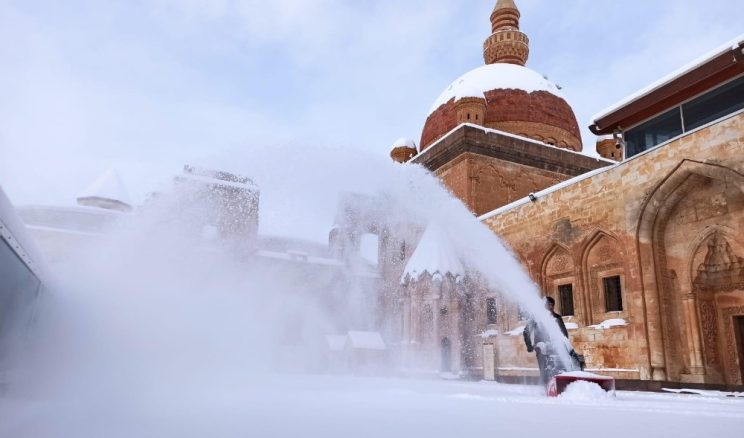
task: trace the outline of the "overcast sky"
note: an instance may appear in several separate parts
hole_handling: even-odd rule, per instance
[[[233,151],[247,157],[256,148],[276,148],[284,154],[312,148],[344,148],[347,159],[387,156],[392,142],[403,135],[418,140],[428,109],[441,91],[461,74],[482,64],[481,44],[490,31],[488,17],[496,0],[65,0],[0,0],[0,184],[16,204],[39,203],[72,204],[76,194],[105,169],[117,167],[136,201],[187,164],[229,164]],[[532,39],[529,66],[561,85],[584,130],[585,149],[593,149],[593,139],[586,129],[591,115],[744,31],[740,0],[520,0],[522,30]]]

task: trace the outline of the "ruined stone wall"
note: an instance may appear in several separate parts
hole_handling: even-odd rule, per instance
[[[533,203],[524,204],[485,220],[486,225],[505,240],[519,256],[532,277],[548,294],[555,295],[557,284],[568,279],[572,282],[576,315],[571,319],[579,328],[571,331],[572,342],[589,357],[588,367],[624,378],[741,383],[742,366],[737,358],[738,341],[734,335],[733,316],[744,315],[744,293],[736,283],[696,292],[693,276],[706,256],[697,250],[715,228],[722,229],[735,257],[744,257],[744,216],[741,203],[744,192],[744,114],[739,114],[625,162],[604,172],[549,194]],[[532,358],[521,353],[508,355],[506,345],[523,349],[521,338],[500,336],[494,341],[501,350],[497,366],[505,369],[534,366]],[[607,311],[602,280],[610,275],[621,277],[623,311]],[[587,327],[614,318],[626,319],[628,325],[601,330]],[[698,366],[697,361],[708,361],[706,338],[711,346],[721,376],[716,377],[714,367]],[[515,314],[503,321],[502,333],[520,325]]]

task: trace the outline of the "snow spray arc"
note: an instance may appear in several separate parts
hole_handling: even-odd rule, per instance
[[[312,365],[323,360],[324,347],[315,342],[325,333],[346,329],[374,329],[369,283],[364,275],[339,276],[319,268],[301,271],[286,268],[287,264],[256,264],[237,247],[214,239],[214,233],[195,232],[194,224],[213,213],[210,206],[185,193],[170,194],[168,188],[98,245],[54,268],[61,285],[38,316],[39,326],[31,353],[14,357],[21,372],[16,389],[35,389],[40,398],[61,401],[73,399],[107,400],[119,408],[153,391],[181,393],[191,387],[229,387],[233,382],[277,369],[277,364],[290,364],[299,357]],[[360,192],[382,200],[370,220],[382,223],[436,224],[441,231],[452,234],[452,257],[486,281],[488,287],[499,292],[549,327],[554,327],[537,288],[510,251],[426,170],[414,165],[399,166],[354,152],[353,159],[340,152],[309,149],[285,154],[282,170],[275,165],[276,148],[263,158],[259,150],[248,157],[234,156],[205,165],[253,177],[261,189],[260,232],[266,234],[287,233],[317,241],[334,221],[339,192]],[[308,253],[262,249],[261,256],[289,262],[313,258]],[[320,289],[331,289],[327,297],[335,305],[322,307],[309,298]],[[557,326],[551,338],[564,339]],[[571,363],[567,351],[560,356],[567,365]],[[293,169],[293,179],[287,179],[286,167]]]

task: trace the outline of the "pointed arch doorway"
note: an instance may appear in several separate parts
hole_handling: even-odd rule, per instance
[[[441,372],[451,372],[452,368],[451,365],[452,347],[450,339],[447,337],[443,337],[440,343],[441,359]]]

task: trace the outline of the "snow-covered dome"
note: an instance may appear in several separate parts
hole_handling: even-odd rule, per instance
[[[463,75],[450,84],[439,96],[430,109],[429,115],[452,99],[458,100],[464,97],[482,97],[489,91],[499,89],[509,89],[522,90],[528,93],[536,91],[546,91],[558,97],[563,98],[557,85],[551,82],[542,75],[531,69],[520,65],[499,63],[481,66]]]
[[[127,211],[131,210],[131,202],[128,192],[119,175],[114,169],[109,169],[88,186],[78,195],[77,200],[78,204],[88,206],[123,211]]]
[[[508,132],[577,151],[582,149],[579,128],[573,110],[565,100],[558,86],[539,73],[522,65],[506,63],[495,63],[482,66],[470,71],[453,81],[437,98],[430,109],[419,145],[422,151],[458,125],[456,101],[468,97],[484,98],[486,103],[484,118],[471,122],[485,127]]]
[[[461,78],[450,86],[450,87],[454,93],[454,98],[455,102],[459,101],[466,98],[477,98],[485,100],[485,96],[484,93],[479,86],[475,83],[462,78]]]
[[[440,278],[448,274],[456,278],[461,278],[465,276],[465,268],[459,257],[459,253],[450,236],[438,223],[432,222],[427,227],[416,249],[406,265],[401,281],[408,279],[416,280],[426,273],[436,278]]]

